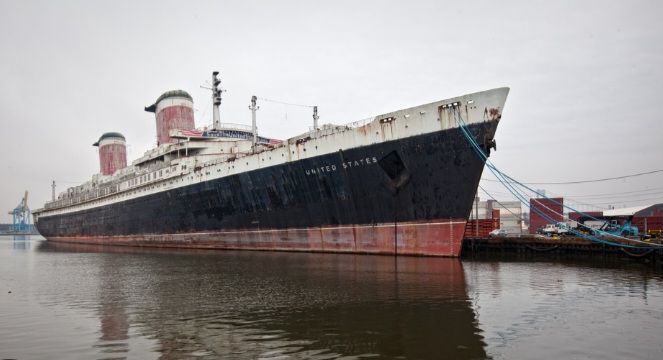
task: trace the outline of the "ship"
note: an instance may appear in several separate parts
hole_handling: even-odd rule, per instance
[[[487,155],[496,147],[495,133],[510,89],[500,88],[464,95],[378,115],[362,121],[341,125],[319,124],[318,108],[313,106],[313,128],[284,141],[258,135],[256,123],[257,97],[253,96],[250,103],[252,126],[220,122],[221,82],[216,71],[212,75],[212,125],[201,128],[195,128],[192,96],[182,90],[166,91],[144,110],[155,115],[157,145],[127,165],[126,138],[119,132],[105,132],[94,145],[98,147],[100,171],[83,184],[66,189],[32,213],[38,230],[48,241],[93,244],[157,247],[297,251],[458,257],[461,251],[463,236],[484,166],[472,143]]]

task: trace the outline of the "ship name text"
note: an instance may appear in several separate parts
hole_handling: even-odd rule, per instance
[[[356,159],[358,160],[346,161],[342,162],[340,165],[334,164],[329,164],[304,170],[307,176],[312,175],[334,172],[341,168],[345,169],[349,169],[368,165],[373,164],[377,164],[378,161],[376,157],[365,157],[367,158]]]

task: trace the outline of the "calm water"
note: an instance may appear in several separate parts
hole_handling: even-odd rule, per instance
[[[149,251],[138,249],[53,244],[37,238],[16,238],[0,236],[0,358],[39,359],[149,358],[298,359],[367,358],[432,359],[494,358],[559,359],[575,358],[616,359],[660,359],[663,353],[663,275],[637,263],[624,266],[578,263],[476,261],[428,258],[398,258],[379,256],[261,252]]]

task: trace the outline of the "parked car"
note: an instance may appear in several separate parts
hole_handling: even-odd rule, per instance
[[[507,236],[507,231],[503,229],[494,229],[489,233],[489,237],[503,237]]]

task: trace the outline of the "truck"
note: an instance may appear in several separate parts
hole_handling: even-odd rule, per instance
[[[558,235],[561,236],[569,234],[570,230],[569,229],[569,225],[563,222],[557,222],[559,223],[552,224],[548,224],[544,227],[538,230],[540,231],[537,231],[541,234],[548,236]]]
[[[627,219],[621,224],[616,220],[606,221],[599,229],[593,230],[589,233],[596,236],[611,236],[634,237],[639,237],[639,232],[637,227],[633,225],[631,219]]]

